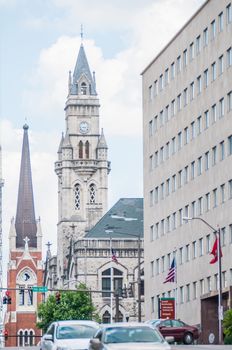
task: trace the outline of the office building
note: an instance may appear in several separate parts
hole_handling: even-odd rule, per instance
[[[223,307],[225,311],[229,307],[230,291],[229,287],[232,283],[232,220],[231,216],[232,192],[232,36],[232,3],[228,0],[207,0],[145,69],[142,73],[143,82],[144,172],[144,211],[145,229],[144,233],[145,265],[145,286],[150,286],[145,289],[145,313],[147,319],[158,318],[158,301],[160,297],[176,297],[176,316],[190,324],[202,324],[201,310],[205,309],[205,300],[209,301],[208,308],[216,316],[212,324],[208,324],[204,330],[206,335],[217,326],[217,307],[218,273],[217,264],[210,264],[210,254],[215,238],[215,233],[200,219],[184,222],[182,217],[197,217],[204,220],[213,227],[221,230]],[[176,259],[176,283],[164,282],[174,255]]]

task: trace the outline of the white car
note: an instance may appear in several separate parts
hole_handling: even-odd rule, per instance
[[[99,329],[95,335],[90,341],[89,350],[155,350],[170,350],[170,346],[157,329],[155,329],[151,326],[144,323],[133,322],[129,323],[118,323],[106,325]],[[170,337],[167,340],[171,342],[175,339]]]
[[[61,321],[53,322],[49,327],[47,331],[43,336],[40,343],[40,350],[88,350],[89,341],[94,335],[99,328],[99,324],[93,321],[70,320],[66,321]]]

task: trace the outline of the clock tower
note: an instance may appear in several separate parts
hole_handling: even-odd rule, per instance
[[[58,151],[58,160],[55,164],[55,171],[58,177],[58,244],[57,249],[58,281],[58,285],[62,285],[68,276],[65,276],[66,258],[67,251],[70,240],[75,241],[83,237],[87,231],[93,227],[105,213],[107,209],[108,183],[108,175],[110,171],[110,164],[107,158],[107,146],[103,131],[99,126],[99,109],[100,105],[96,90],[95,73],[91,74],[88,63],[83,44],[81,44],[78,55],[73,75],[69,73],[68,95],[65,106],[65,120],[66,126],[64,135],[62,135]]]
[[[4,296],[10,295],[10,301],[6,302],[6,310],[4,324],[4,328],[9,336],[5,343],[5,347],[23,347],[28,345],[33,346],[39,342],[41,335],[41,330],[37,328],[37,310],[38,306],[42,301],[42,297],[41,293],[33,293],[33,287],[43,285],[42,237],[40,220],[35,218],[34,200],[30,156],[28,132],[29,127],[25,124],[23,127],[23,141],[20,172],[16,217],[12,218],[9,235],[9,258],[7,270],[7,286],[8,290]]]

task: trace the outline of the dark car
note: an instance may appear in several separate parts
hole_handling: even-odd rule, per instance
[[[173,336],[175,340],[175,342],[182,342],[185,344],[192,344],[194,340],[198,339],[200,334],[199,335],[199,330],[197,327],[188,325],[182,321],[180,320],[171,319],[161,320],[157,319],[155,320],[151,320],[147,322],[159,329],[160,332],[164,337],[169,336]]]

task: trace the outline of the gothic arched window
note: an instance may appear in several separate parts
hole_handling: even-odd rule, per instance
[[[21,329],[18,333],[18,342],[17,340],[18,346],[23,346],[23,332]]]
[[[88,159],[89,157],[89,143],[90,142],[86,141],[85,146],[85,158]]]
[[[103,315],[102,318],[102,322],[105,323],[110,323],[111,317],[111,316],[108,310],[106,310]]]
[[[80,203],[81,191],[80,186],[79,184],[75,184],[74,189],[74,200],[75,208],[76,210],[80,210]]]
[[[25,330],[24,335],[24,345],[29,345],[28,338],[28,332],[29,331]]]
[[[94,184],[90,184],[89,189],[89,203],[92,204],[96,203],[96,186]]]
[[[81,140],[79,143],[79,158],[82,159],[83,157],[83,143]]]
[[[87,93],[87,87],[86,83],[83,82],[81,85],[81,95],[86,95]]]
[[[109,291],[111,291],[111,273],[113,269],[113,275],[112,277],[113,283],[113,291],[118,290],[119,294],[120,295],[121,295],[123,283],[123,272],[118,269],[114,268],[112,269],[110,268],[108,269],[103,271],[102,274],[102,290],[106,291],[102,293],[102,297],[110,297],[110,295]]]
[[[34,344],[34,332],[31,330],[29,334],[30,338],[29,340],[30,344],[30,346],[33,346]]]

